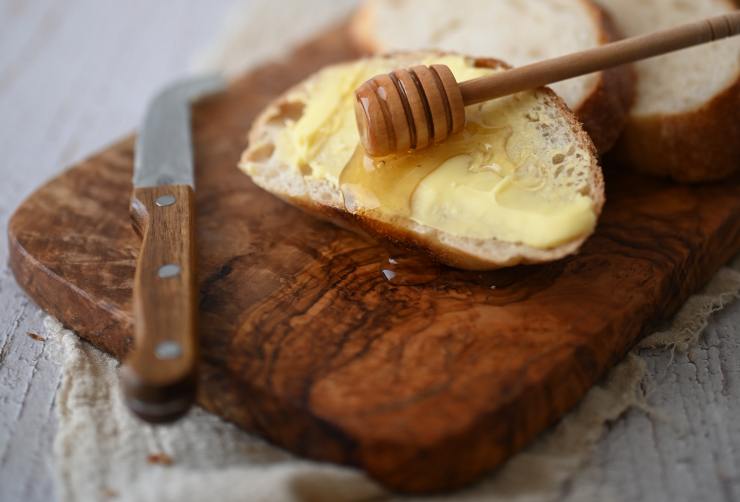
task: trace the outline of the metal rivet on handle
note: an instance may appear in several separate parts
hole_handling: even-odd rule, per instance
[[[180,274],[181,268],[176,264],[167,264],[160,267],[158,271],[159,278],[169,278],[174,277]]]
[[[182,353],[182,349],[179,343],[172,341],[166,341],[158,344],[155,349],[155,354],[158,359],[166,360],[170,359],[174,359],[180,357]]]
[[[165,195],[160,196],[155,200],[155,204],[160,207],[164,207],[169,206],[175,203],[176,201],[176,197],[170,194]]]

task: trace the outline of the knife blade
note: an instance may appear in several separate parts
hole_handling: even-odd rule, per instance
[[[194,167],[190,123],[190,104],[194,99],[224,89],[224,80],[218,76],[207,76],[180,81],[162,90],[150,103],[136,143],[132,194],[130,210],[134,227],[143,240],[137,261],[133,291],[134,329],[134,345],[121,368],[120,377],[126,403],[133,413],[150,423],[172,422],[187,412],[195,398],[197,375],[197,332]]]

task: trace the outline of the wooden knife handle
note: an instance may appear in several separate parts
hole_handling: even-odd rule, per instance
[[[196,320],[196,263],[194,196],[193,189],[187,185],[170,185],[134,189],[131,202],[131,213],[135,228],[142,237],[142,247],[137,263],[133,293],[135,336],[134,347],[121,368],[120,375],[127,406],[137,415],[148,422],[167,422],[175,420],[187,412],[195,398],[197,357]]]

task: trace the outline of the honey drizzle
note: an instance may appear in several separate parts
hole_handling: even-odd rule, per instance
[[[344,196],[347,209],[353,212],[381,207],[390,214],[406,217],[411,216],[411,200],[416,189],[423,180],[449,159],[461,155],[471,155],[471,172],[488,169],[502,178],[513,177],[518,167],[511,159],[508,149],[508,142],[513,133],[510,126],[489,126],[469,121],[464,130],[445,141],[419,152],[378,159],[366,155],[362,147],[358,145],[350,160],[340,173],[339,186]]]

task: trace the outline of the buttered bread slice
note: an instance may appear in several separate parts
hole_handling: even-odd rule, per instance
[[[572,113],[554,93],[545,87],[466,108],[466,127],[461,133],[422,151],[380,159],[369,158],[361,147],[354,115],[354,89],[368,78],[401,67],[438,63],[448,65],[459,82],[506,69],[504,64],[494,60],[479,60],[457,55],[417,52],[365,59],[325,68],[280,97],[262,113],[253,126],[240,166],[257,185],[297,206],[335,222],[393,242],[420,249],[447,265],[468,269],[485,270],[518,264],[551,261],[575,252],[594,229],[604,201],[603,181],[593,144]]]

